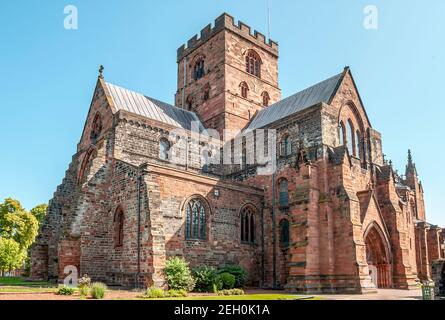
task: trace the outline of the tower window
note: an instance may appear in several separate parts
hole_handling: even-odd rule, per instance
[[[261,76],[261,60],[259,56],[255,51],[251,50],[250,49],[246,56],[246,72],[260,78]]]
[[[270,97],[268,93],[269,92],[263,92],[262,95],[263,102],[262,103],[264,107],[268,107],[270,102]]]
[[[248,98],[248,94],[249,88],[246,82],[243,82],[240,84],[241,96],[246,99]]]
[[[194,66],[193,73],[193,77],[195,81],[201,79],[205,74],[205,63],[203,58],[201,58],[197,60]]]

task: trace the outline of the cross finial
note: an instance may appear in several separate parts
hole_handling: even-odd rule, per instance
[[[104,78],[103,75],[104,67],[105,66],[101,65],[99,67],[99,78],[103,79]]]

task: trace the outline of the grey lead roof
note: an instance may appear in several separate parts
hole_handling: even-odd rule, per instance
[[[117,110],[123,110],[143,116],[163,123],[188,130],[192,130],[192,123],[195,122],[199,127],[200,133],[205,130],[202,124],[196,114],[160,101],[112,84],[105,82],[107,88],[110,94],[114,104]]]
[[[252,130],[262,128],[269,124],[322,102],[329,103],[331,98],[335,92],[344,74],[343,72],[306,89],[278,102],[260,111],[251,122],[248,127],[248,130]]]

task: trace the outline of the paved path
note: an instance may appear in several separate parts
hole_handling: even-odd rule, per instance
[[[378,293],[362,295],[316,295],[316,296],[326,300],[422,300],[422,290],[407,290],[385,289],[379,289]]]

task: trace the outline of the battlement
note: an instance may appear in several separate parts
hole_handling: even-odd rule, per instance
[[[198,39],[198,35],[193,36],[187,43],[178,48],[177,57],[178,62],[216,34],[223,30],[229,30],[252,42],[272,54],[278,57],[278,43],[270,39],[267,41],[265,36],[261,33],[255,30],[252,34],[252,28],[240,21],[236,24],[234,18],[228,14],[224,13],[216,19],[213,28],[211,24],[202,29]]]

